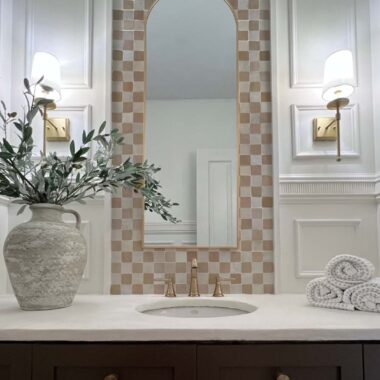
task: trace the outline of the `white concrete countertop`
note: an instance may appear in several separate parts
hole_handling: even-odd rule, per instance
[[[211,318],[172,318],[140,314],[135,307],[165,299],[163,296],[143,296],[77,296],[72,307],[57,310],[33,312],[20,310],[14,297],[10,296],[0,296],[0,341],[210,341],[360,341],[380,341],[380,314],[315,308],[308,305],[304,295],[230,295],[223,298],[250,303],[258,308],[255,312],[238,316]]]

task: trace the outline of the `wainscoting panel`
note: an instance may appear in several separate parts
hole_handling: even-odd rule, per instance
[[[25,75],[28,76],[31,68],[34,53],[38,51],[46,51],[55,55],[60,61],[62,65],[62,80],[63,88],[91,88],[92,84],[92,59],[93,55],[92,51],[93,17],[93,0],[28,0],[26,63],[26,70]]]
[[[324,142],[317,142],[313,141],[313,120],[317,117],[332,117],[334,116],[330,110],[327,110],[325,106],[317,105],[312,106],[298,105],[292,105],[291,109],[292,115],[292,136],[293,158],[318,157],[332,157],[336,156],[336,141]],[[341,153],[343,157],[356,157],[360,156],[360,139],[359,116],[359,107],[355,104],[351,104],[341,111],[341,125],[345,127],[341,129]]]
[[[306,284],[311,279],[323,275],[323,270],[328,261],[337,254],[351,254],[369,259],[380,269],[380,263],[377,248],[377,217],[374,197],[370,199],[333,200],[310,197],[306,199],[295,200],[291,203],[282,203],[279,212],[280,222],[279,226],[280,230],[281,253],[277,260],[280,267],[280,273],[277,281],[281,292],[304,292]]]
[[[296,260],[296,278],[311,278],[324,275],[324,268],[327,262],[336,255],[344,253],[350,253],[355,254],[361,250],[358,246],[358,231],[361,221],[360,219],[295,219],[295,235],[296,250],[295,254]]]
[[[290,49],[291,56],[290,65],[290,70],[291,86],[294,88],[304,88],[321,87],[323,80],[323,69],[324,62],[329,54],[344,47],[353,51],[355,61],[356,59],[356,0],[289,0]],[[325,28],[321,28],[320,25],[329,25]]]

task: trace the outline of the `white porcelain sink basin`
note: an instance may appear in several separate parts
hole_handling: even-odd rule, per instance
[[[243,302],[233,300],[221,299],[184,298],[182,299],[177,299],[163,300],[152,303],[139,306],[135,309],[138,311],[145,314],[157,316],[181,318],[204,318],[227,317],[246,314],[254,312],[257,308],[250,304]]]

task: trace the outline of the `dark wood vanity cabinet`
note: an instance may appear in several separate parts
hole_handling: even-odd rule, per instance
[[[0,345],[0,380],[31,380],[32,360],[32,353],[31,346],[27,344],[5,343]]]
[[[306,380],[363,380],[362,359],[362,346],[358,344],[343,345],[337,344],[259,344],[243,345],[238,344],[234,345],[206,345],[198,347],[198,380]]]
[[[40,380],[196,380],[196,345],[158,344],[140,344],[136,345],[130,344],[40,344],[33,347],[33,380]]]
[[[363,354],[364,352],[364,366],[365,380],[380,380],[380,344],[365,344]]]
[[[26,344],[8,343],[0,344],[0,380],[380,380],[380,344],[344,343],[196,343],[47,343]]]

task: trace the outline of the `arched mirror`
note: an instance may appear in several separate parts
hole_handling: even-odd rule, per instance
[[[237,247],[238,147],[237,117],[237,29],[233,13],[224,0],[158,0],[147,20],[145,126],[145,158],[163,168],[158,176],[166,195],[180,204],[172,212],[181,221],[178,225],[164,222],[158,217],[146,210],[144,218],[144,246],[157,246]]]

